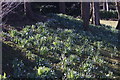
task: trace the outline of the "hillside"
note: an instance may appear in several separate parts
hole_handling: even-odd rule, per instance
[[[78,19],[79,18],[74,18],[71,16],[60,14],[48,14],[50,15],[46,15],[51,18],[46,22],[42,23],[43,22],[39,22],[34,25],[30,25],[26,26],[21,30],[18,30],[11,26],[8,30],[4,30],[2,35],[3,37],[3,57],[3,74],[2,78],[33,78],[52,80],[66,80],[64,79],[78,80],[82,78],[120,78],[120,51],[118,50],[120,46],[119,45],[120,42],[118,38],[120,34],[118,30],[109,26],[103,25],[99,26],[89,25],[89,31],[84,31],[83,28],[82,24],[82,20]]]

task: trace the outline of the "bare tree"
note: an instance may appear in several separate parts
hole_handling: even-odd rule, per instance
[[[109,10],[109,6],[107,0],[105,1],[107,2],[103,2],[103,10],[109,11],[107,10]]]
[[[34,13],[31,7],[31,2],[28,2],[28,0],[24,0],[24,2],[17,2],[17,0],[14,0],[10,2],[4,2],[4,0],[2,0],[1,2],[0,0],[0,5],[1,9],[0,18],[2,19],[3,18],[10,13],[21,4],[24,4],[24,11],[26,15],[26,17],[30,19],[30,20],[39,21],[45,21],[48,19],[46,17],[42,15],[38,15]]]
[[[23,3],[21,2],[15,2],[18,0],[14,0],[11,2],[4,2],[4,0],[1,0],[0,3],[1,10],[0,14],[1,18],[5,17],[8,13],[12,12],[12,10],[19,6],[19,5]]]
[[[90,14],[90,2],[82,2],[81,4],[82,12],[82,16],[83,22],[84,30],[88,30],[89,26]]]
[[[7,2],[6,0],[6,2],[3,0],[1,0],[0,3],[0,21],[1,19],[0,23],[2,27],[3,26],[4,22],[5,24],[7,19],[3,21],[4,18],[10,13],[14,13],[14,9],[16,8],[21,4],[23,3],[21,2],[15,2],[18,0],[12,0],[14,1],[11,0],[11,2]]]

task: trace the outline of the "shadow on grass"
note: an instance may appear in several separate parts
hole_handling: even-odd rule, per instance
[[[12,76],[9,78],[14,78],[15,74],[14,76],[15,72],[13,66],[13,62],[16,58],[17,59],[20,61],[22,60],[25,65],[26,66],[22,66],[26,68],[24,69],[28,72],[24,74],[25,75],[21,77],[24,77],[22,78],[27,77],[27,74],[28,73],[30,72],[32,75],[32,73],[35,74],[36,72],[37,71],[33,70],[35,67],[36,66],[37,68],[38,64],[37,66],[36,61],[33,61],[26,58],[26,54],[25,56],[23,53],[22,54],[20,50],[17,50],[13,47],[12,47],[5,43],[2,43],[2,72],[3,72],[7,73],[7,77],[8,75]],[[53,63],[57,63],[60,61],[58,60],[57,59],[52,57],[51,59],[51,57],[47,57],[47,60]],[[55,69],[55,73],[56,73],[58,78],[61,78],[63,75],[64,74],[60,71]],[[42,58],[46,59],[46,56],[38,55],[37,53],[37,56],[41,59]],[[48,64],[44,64],[47,62],[43,60],[41,63],[45,66],[50,66]],[[18,62],[17,65],[19,65]],[[12,45],[11,43],[10,45]],[[18,75],[17,73],[16,75]]]
[[[27,59],[26,58],[23,54],[22,56],[22,53],[20,51],[16,50],[10,46],[4,43],[2,43],[2,72],[8,73],[6,74],[9,75],[13,75],[14,73],[13,66],[12,68],[13,64],[12,65],[13,60],[17,59],[22,60],[24,60],[22,61],[26,64],[25,65],[29,67],[29,66],[34,67],[35,65],[35,63]]]

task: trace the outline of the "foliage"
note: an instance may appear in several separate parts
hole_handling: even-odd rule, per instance
[[[9,41],[13,43],[17,49],[21,50],[21,54],[25,53],[25,57],[29,60],[33,61],[36,65],[32,67],[30,66],[25,65],[25,62],[21,60],[16,59],[12,62],[14,71],[12,72],[15,74],[10,76],[15,77],[21,77],[19,78],[25,77],[30,78],[49,79],[65,79],[70,80],[68,79],[74,80],[82,78],[114,78],[118,77],[118,74],[115,74],[115,70],[114,69],[110,69],[108,65],[113,65],[118,67],[119,63],[113,64],[115,63],[109,63],[103,55],[106,54],[110,54],[108,55],[118,57],[120,53],[117,48],[117,43],[119,42],[118,37],[118,35],[119,31],[115,29],[105,25],[99,26],[90,25],[90,29],[94,31],[83,31],[82,21],[67,15],[60,14],[54,15],[56,14],[52,14],[50,15],[49,15],[52,19],[44,23],[39,22],[35,25],[29,26],[27,26],[20,31],[14,30],[12,30],[7,33],[8,32],[3,32],[3,33],[4,38],[9,38],[8,42]]]
[[[118,12],[116,11],[111,10],[107,11],[105,11],[101,10],[100,13],[100,18],[103,19],[118,19]]]
[[[32,3],[32,6],[34,7],[32,7],[35,12],[40,12],[42,14],[54,13],[58,13],[59,11],[58,3],[59,5],[59,3],[50,2],[50,3],[43,2],[37,3],[39,2],[35,3]]]
[[[33,9],[35,11],[40,12],[40,14],[44,14],[53,13],[59,13],[60,12],[59,9],[59,2],[51,2],[49,3],[42,2],[38,3],[32,3]],[[67,2],[65,3],[66,7],[66,14],[72,15],[75,16],[79,16],[80,14],[80,10],[81,12],[80,7],[80,3],[78,2],[69,2],[71,3]]]
[[[4,75],[0,75],[0,79],[7,79],[7,76],[5,72]]]

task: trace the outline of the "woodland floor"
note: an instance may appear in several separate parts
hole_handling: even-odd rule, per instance
[[[9,41],[3,41],[2,44],[2,53],[3,51],[2,59],[3,63],[2,61],[2,68],[3,72],[7,73],[7,75],[13,75],[15,74],[11,71],[15,71],[12,69],[15,69],[11,66],[13,66],[13,60],[17,59],[19,60],[23,60],[26,66],[27,67],[31,66],[33,69],[36,65],[36,64],[34,60],[29,60],[24,53],[20,52],[22,51],[16,48],[15,47],[13,42],[8,40]],[[105,50],[101,49],[100,48],[100,53],[99,57],[103,59],[105,61],[109,63],[107,64],[105,64],[99,65],[99,63],[95,65],[98,66],[100,67],[98,68],[102,68],[104,66],[108,68],[108,70],[109,70],[116,76],[114,77],[120,78],[120,55],[119,57],[120,53],[120,52],[116,53],[113,52],[115,51],[109,50],[109,48]],[[3,29],[4,32],[10,31],[15,29],[21,30],[27,25],[33,25],[37,22],[31,21],[30,22],[27,18],[26,22],[22,21],[21,23],[21,21],[17,21],[14,23],[8,22],[8,24],[11,24],[9,25],[14,26],[14,27],[11,27],[11,30],[10,27],[5,26]],[[117,21],[113,21],[101,20],[102,25],[103,24],[112,26],[114,29],[117,23]],[[55,63],[54,61],[58,59],[56,59],[52,61],[51,59],[53,57],[49,58],[48,54],[47,56],[48,58],[46,59],[51,60],[52,63],[53,61],[53,64],[58,65],[57,63],[59,62],[59,61]],[[69,19],[67,20],[74,23],[75,22],[74,19],[69,20]],[[114,32],[110,31],[111,34],[114,35],[115,35]],[[107,30],[104,30],[103,33],[103,35],[105,31],[107,35]],[[115,45],[117,45],[111,42],[108,42],[111,44]],[[99,30],[98,27],[97,29],[96,27],[95,30],[100,31]],[[60,73],[60,77],[63,76],[62,73]],[[92,28],[90,29],[94,31],[94,28],[93,30]],[[100,29],[101,30],[102,30],[102,26]],[[74,30],[77,31],[77,28]],[[85,32],[86,34],[85,35],[88,33],[86,32]],[[64,17],[61,18],[64,19]],[[79,23],[78,23],[78,24],[82,25]],[[91,38],[90,38],[91,40],[93,39]],[[35,73],[35,71],[32,72]],[[94,39],[93,42],[95,41]],[[90,33],[92,33],[91,31]],[[118,35],[117,33],[116,35]],[[45,55],[44,57],[46,57]],[[83,57],[85,57],[84,55]],[[58,71],[60,72],[62,71]],[[21,26],[23,27],[20,27]],[[114,56],[111,56],[112,55]]]

